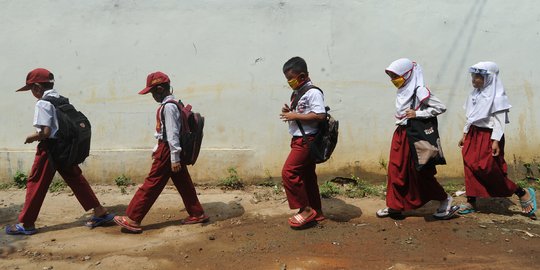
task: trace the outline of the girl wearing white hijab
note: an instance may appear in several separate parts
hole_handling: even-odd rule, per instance
[[[465,183],[467,203],[461,206],[459,214],[468,214],[476,211],[476,197],[508,197],[515,193],[519,198],[522,207],[523,213],[530,217],[535,219],[536,203],[535,192],[533,188],[524,189],[518,186],[507,177],[507,167],[504,157],[504,136],[505,124],[509,123],[508,116],[510,105],[499,75],[499,68],[495,62],[480,62],[469,68],[472,78],[473,89],[468,98],[465,107],[467,120],[463,132],[463,138],[459,141],[458,146],[462,147],[462,154],[464,163]]]
[[[415,168],[406,132],[407,119],[414,118],[425,118],[434,117],[446,111],[446,107],[439,99],[435,97],[425,85],[421,66],[404,57],[391,63],[385,71],[397,89],[396,108],[395,118],[397,127],[392,138],[388,170],[388,177],[386,201],[387,207],[377,211],[377,217],[384,217],[399,214],[403,211],[417,209],[432,200],[440,201],[440,206],[432,216],[439,219],[447,219],[452,217],[460,207],[452,206],[452,197],[446,193],[435,177],[436,169],[434,165],[426,165],[419,171]],[[416,89],[415,104],[415,109],[410,109]]]

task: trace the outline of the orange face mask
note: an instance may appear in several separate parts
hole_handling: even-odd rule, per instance
[[[405,81],[405,78],[402,76],[391,80],[392,82],[395,86],[395,87],[399,89],[400,88],[404,85]]]
[[[293,79],[292,79],[288,81],[289,86],[293,89],[297,89],[300,84],[300,83],[297,78]]]

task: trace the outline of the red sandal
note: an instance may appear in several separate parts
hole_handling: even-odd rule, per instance
[[[140,233],[142,232],[142,228],[139,226],[131,223],[127,220],[126,216],[115,216],[113,219],[116,224],[129,231],[135,233]]]
[[[303,227],[307,224],[316,220],[317,214],[317,212],[316,211],[312,209],[311,212],[310,216],[309,216],[305,218],[300,214],[297,214],[290,218],[289,218],[288,222],[291,227],[295,228],[299,228]]]
[[[201,223],[205,223],[209,221],[209,217],[204,214],[198,217],[193,216],[189,216],[186,218],[180,221],[181,224],[184,225]]]

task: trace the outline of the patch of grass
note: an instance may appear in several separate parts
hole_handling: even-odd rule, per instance
[[[13,177],[13,182],[15,186],[16,187],[20,189],[25,188],[27,183],[28,177],[26,174],[20,171],[17,171]]]
[[[119,187],[121,193],[123,194],[127,194],[126,188],[134,184],[131,179],[123,174],[122,175],[118,177],[114,180],[115,184]]]
[[[59,192],[63,190],[67,187],[67,185],[64,180],[58,179],[53,179],[53,180],[48,190],[53,193],[55,192]]]
[[[531,187],[537,189],[540,187],[540,181],[538,178],[532,177],[526,177],[524,178],[519,180],[515,183],[520,187],[523,188],[527,188]]]
[[[360,198],[368,196],[380,196],[383,194],[385,187],[382,185],[377,185],[371,184],[366,181],[361,179],[354,175],[350,177],[355,181],[353,184],[345,186],[345,190],[344,194],[351,198]]]
[[[449,194],[454,194],[456,191],[465,190],[464,184],[462,183],[451,182],[447,182],[442,185],[445,191]]]
[[[222,189],[224,189],[239,190],[244,188],[244,184],[237,171],[235,167],[228,167],[227,171],[229,175],[225,178],[221,180],[218,184]]]
[[[379,165],[381,169],[387,170],[388,163],[387,162],[385,159],[381,157],[379,160]]]
[[[264,179],[263,181],[257,184],[259,186],[272,187],[276,185],[272,179]]]
[[[320,189],[320,195],[324,198],[331,198],[336,196],[340,194],[341,192],[340,188],[335,184],[329,181],[327,181],[321,185],[319,189]]]
[[[6,190],[13,186],[13,184],[11,183],[0,183],[0,190]]]
[[[269,169],[265,170],[266,177],[262,182],[257,184],[259,186],[273,187],[277,184],[273,181],[273,177],[271,175]]]

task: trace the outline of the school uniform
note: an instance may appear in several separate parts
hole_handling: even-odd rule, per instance
[[[167,183],[170,177],[182,198],[184,204],[189,215],[198,217],[204,214],[203,209],[198,199],[197,194],[188,170],[187,166],[182,164],[180,172],[172,173],[171,163],[181,162],[180,157],[181,148],[179,139],[181,126],[180,121],[180,112],[176,104],[166,102],[175,99],[173,95],[168,95],[162,102],[156,113],[156,131],[155,136],[158,141],[153,153],[153,162],[149,173],[143,184],[137,191],[130,203],[126,211],[127,216],[132,220],[140,223],[144,218]],[[165,124],[166,136],[163,136],[163,126]],[[165,119],[161,119],[163,114]]]
[[[504,158],[504,151],[505,141],[504,136],[505,124],[509,123],[508,114],[511,107],[498,74],[498,68],[494,62],[480,62],[471,68],[475,70],[485,70],[484,85],[481,89],[473,89],[470,94],[465,105],[467,121],[463,131],[466,135],[463,142],[462,151],[464,165],[466,196],[471,197],[509,197],[515,193],[518,187],[507,175],[507,165]],[[498,156],[492,156],[492,140],[499,141],[500,152]]]
[[[289,127],[289,132],[292,136],[290,145],[291,150],[286,160],[282,170],[282,179],[290,209],[300,209],[309,206],[317,211],[321,210],[321,200],[317,181],[316,168],[316,164],[310,155],[308,144],[304,139],[296,121],[288,121]],[[302,114],[307,114],[312,112],[318,114],[326,112],[324,102],[324,95],[317,89],[314,88],[309,90],[299,99],[297,104],[293,111]],[[312,141],[319,130],[317,121],[300,121],[307,137],[307,141]],[[308,82],[295,92],[297,93],[302,92],[313,84]]]
[[[386,70],[391,71],[399,75],[408,74],[407,82],[397,90],[395,122],[397,126],[392,137],[388,167],[386,203],[388,208],[398,211],[404,211],[416,209],[422,206],[432,200],[443,201],[447,199],[448,195],[437,181],[435,176],[437,172],[435,166],[424,166],[420,171],[416,170],[409,145],[408,138],[406,132],[407,119],[405,116],[405,111],[410,108],[413,101],[414,90],[416,90],[415,110],[417,118],[425,118],[434,117],[446,111],[445,105],[424,86],[424,80],[421,66],[407,59],[407,61],[394,61]],[[406,65],[412,65],[412,68]]]
[[[24,206],[19,216],[19,222],[26,224],[34,224],[37,218],[45,197],[56,171],[58,171],[67,184],[72,190],[75,196],[86,212],[87,211],[101,205],[100,204],[88,182],[82,174],[80,167],[76,165],[65,167],[57,167],[51,157],[50,150],[54,146],[58,129],[58,120],[54,106],[50,102],[43,100],[38,100],[35,106],[35,110],[33,124],[39,133],[41,126],[46,126],[52,129],[48,139],[42,140],[38,145],[33,165],[27,182],[26,195]],[[52,89],[44,92],[43,97],[54,97],[58,98],[59,94],[56,90]]]

